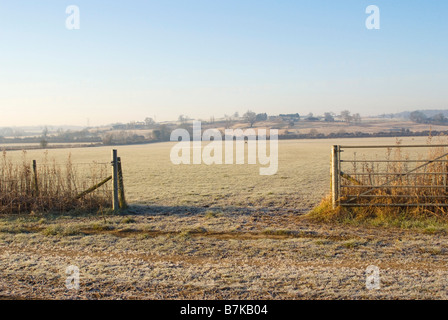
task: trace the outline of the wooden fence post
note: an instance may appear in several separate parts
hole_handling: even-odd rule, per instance
[[[33,160],[33,172],[34,190],[34,196],[37,197],[39,192],[38,185],[37,169],[37,165],[36,160]]]
[[[337,145],[333,145],[331,151],[332,149],[331,155],[332,153],[331,172],[331,184],[332,202],[332,206],[334,210],[339,204],[339,146]]]
[[[117,150],[113,148],[112,153],[112,163],[111,161],[112,167],[112,172],[113,190],[112,199],[113,203],[112,203],[114,211],[118,211],[119,207],[118,190],[118,167]]]
[[[125,195],[123,178],[122,167],[121,159],[120,157],[116,158],[118,159],[118,179],[119,199],[119,205],[120,209],[125,209],[127,208],[127,204],[125,199]]]

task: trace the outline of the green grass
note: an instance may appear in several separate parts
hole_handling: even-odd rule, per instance
[[[278,229],[280,230],[272,229],[265,229],[264,231],[263,229],[263,234],[268,235],[286,236],[291,236],[296,234],[296,232],[290,230]]]
[[[114,230],[115,228],[114,226],[109,223],[99,222],[95,222],[90,225],[91,228],[96,231],[103,231]]]
[[[448,233],[448,219],[440,216],[435,216],[426,211],[422,212],[417,209],[406,211],[381,207],[381,208],[374,207],[370,208],[345,208],[339,207],[333,210],[331,202],[328,196],[321,203],[305,216],[305,219],[309,219],[316,222],[345,224],[354,226],[365,227],[396,228],[422,231],[427,234]]]
[[[63,234],[62,233],[64,229],[62,226],[58,225],[51,225],[53,226],[49,226],[42,231],[42,235],[43,234],[46,236],[55,236],[61,234]]]
[[[0,229],[0,233],[19,234],[28,232],[28,229],[21,225],[8,225],[4,226],[1,226]]]
[[[362,244],[357,240],[355,239],[351,239],[342,243],[342,246],[348,249],[351,249],[356,248]]]
[[[127,217],[123,218],[120,222],[120,223],[125,224],[135,223],[135,219],[131,217]]]
[[[205,217],[208,218],[214,218],[218,217],[218,213],[217,213],[214,211],[208,211],[205,213]]]

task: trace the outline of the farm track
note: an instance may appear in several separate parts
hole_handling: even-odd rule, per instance
[[[124,253],[116,254],[112,253],[94,252],[86,253],[73,250],[60,249],[30,248],[17,247],[4,250],[4,254],[15,254],[19,253],[46,256],[57,256],[69,258],[84,258],[86,257],[98,259],[114,259],[133,260],[137,259],[149,262],[162,262],[177,263],[181,262],[195,265],[208,264],[231,263],[232,258],[223,258],[218,261],[213,257],[183,257],[176,255],[160,255],[148,253],[141,254],[129,253]],[[391,268],[399,270],[408,270],[443,271],[448,271],[448,266],[442,261],[429,265],[425,262],[419,262],[409,263],[397,260],[393,261],[389,261],[377,264],[378,267],[384,269]],[[360,269],[365,268],[365,264],[361,261],[355,262],[348,260],[335,263],[326,263],[322,261],[317,262],[307,261],[297,261],[289,265],[292,267],[333,267],[336,265],[342,268],[353,268]],[[263,261],[254,259],[247,262],[248,264],[256,266],[266,265]]]
[[[273,231],[271,232],[268,230],[264,232],[241,232],[237,231],[225,232],[189,231],[185,233],[181,231],[164,231],[158,230],[148,231],[128,229],[120,230],[98,230],[90,228],[80,228],[77,233],[84,235],[111,235],[123,238],[142,236],[150,238],[173,236],[178,236],[184,234],[190,237],[201,237],[225,240],[248,240],[271,239],[280,240],[292,238],[312,238],[317,239],[325,237],[327,239],[336,240],[340,241],[350,239],[354,237],[336,235],[320,235],[313,231]],[[24,228],[24,232],[29,233],[39,233],[45,230],[44,228]]]
[[[294,214],[264,216],[256,213],[244,216],[215,218],[218,221],[237,221],[239,230],[210,231],[192,228],[187,231],[167,230],[163,227],[175,221],[185,224],[190,221],[196,225],[200,222],[204,224],[215,220],[197,216],[189,217],[178,215],[152,216],[132,216],[137,222],[122,229],[102,230],[80,226],[77,236],[43,236],[44,227],[29,227],[26,233],[3,233],[0,249],[0,269],[3,277],[0,286],[0,299],[264,299],[394,299],[445,298],[448,287],[448,238],[442,233],[429,235],[420,232],[397,229],[362,228],[314,223]],[[373,264],[381,269],[382,290],[365,290],[365,268]],[[71,264],[79,266],[81,275],[79,292],[65,289],[65,267]],[[140,224],[149,225],[155,230],[138,230]]]

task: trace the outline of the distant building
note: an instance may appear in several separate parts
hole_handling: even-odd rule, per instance
[[[312,117],[308,117],[304,120],[309,121],[320,121],[321,119],[317,117],[311,116]]]
[[[300,120],[300,116],[297,112],[296,114],[280,114],[279,117],[283,119],[281,120],[288,121],[298,121]]]

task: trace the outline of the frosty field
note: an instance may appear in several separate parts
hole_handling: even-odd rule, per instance
[[[126,194],[130,209],[121,215],[68,213],[63,215],[40,214],[0,217],[0,297],[6,299],[68,299],[294,299],[447,298],[448,280],[447,256],[448,242],[446,231],[433,229],[411,230],[324,224],[309,220],[305,215],[329,193],[330,146],[334,144],[395,144],[395,139],[368,139],[279,141],[279,170],[275,176],[262,176],[258,174],[259,165],[173,165],[168,157],[173,143],[117,147],[123,166]],[[70,151],[73,163],[110,162],[110,148],[97,148],[49,150],[48,156],[63,164]],[[381,289],[367,291],[365,269],[370,265],[379,266],[381,274]],[[78,266],[80,273],[80,290],[68,290],[65,285],[66,269],[70,265]],[[42,159],[43,151],[27,151],[27,159]],[[406,138],[403,143],[424,143],[424,138]],[[7,155],[20,161],[22,152],[11,152]]]

